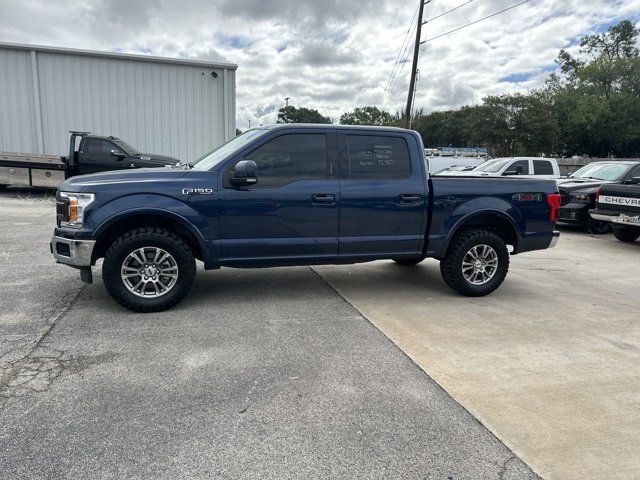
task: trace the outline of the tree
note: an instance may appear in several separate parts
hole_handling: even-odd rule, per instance
[[[303,107],[297,108],[292,105],[289,105],[281,108],[278,113],[278,118],[277,123],[300,123],[323,124],[332,124],[331,119],[322,115],[316,110]]]
[[[343,114],[340,119],[340,124],[347,125],[389,125],[394,124],[394,117],[388,112],[380,109],[374,106],[366,106],[364,107],[357,107],[352,111]]]

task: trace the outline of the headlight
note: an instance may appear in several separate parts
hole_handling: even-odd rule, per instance
[[[570,196],[572,200],[585,201],[590,201],[591,199],[591,194],[583,193],[571,193]]]
[[[59,218],[61,227],[78,228],[82,228],[84,219],[84,214],[86,209],[95,199],[95,194],[89,193],[74,193],[60,192],[59,196],[63,201],[63,209]]]

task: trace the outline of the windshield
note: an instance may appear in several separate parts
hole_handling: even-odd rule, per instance
[[[193,164],[194,169],[203,171],[210,170],[214,167],[251,142],[268,132],[268,130],[257,129],[251,130],[235,138],[197,160]]]
[[[615,181],[620,180],[625,174],[629,168],[629,165],[625,164],[607,163],[593,163],[581,168],[570,176],[572,178],[588,178],[600,180]]]
[[[511,161],[511,159],[495,159],[486,162],[473,169],[473,171],[493,173],[497,173]]]
[[[139,155],[140,153],[138,150],[131,146],[129,144],[122,140],[119,139],[114,142],[119,146],[119,147],[127,153],[131,155]]]

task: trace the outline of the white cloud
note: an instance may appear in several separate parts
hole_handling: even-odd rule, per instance
[[[336,120],[343,112],[359,105],[380,104],[384,90],[417,3],[404,0],[363,0],[348,2],[336,0],[166,0],[159,2],[135,0],[56,0],[2,0],[0,7],[0,40],[4,41],[193,58],[224,59],[239,64],[237,75],[238,127],[274,122],[285,97],[291,97],[293,104],[315,108]],[[527,4],[425,45],[420,61],[421,77],[416,98],[417,107],[426,110],[452,108],[469,103],[477,103],[486,95],[518,91],[542,85],[560,48],[575,49],[576,40],[583,35],[596,32],[623,18],[639,20],[640,0],[532,0]],[[517,0],[475,0],[467,6],[427,24],[422,37],[428,39],[517,3]],[[407,93],[410,64],[405,63],[385,101],[387,109],[402,109]],[[427,8],[428,19],[464,2],[460,0],[433,0]]]

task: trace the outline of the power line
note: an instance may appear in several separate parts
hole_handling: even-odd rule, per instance
[[[398,74],[397,69],[400,64],[400,59],[405,56],[406,51],[410,45],[409,36],[414,27],[413,28],[414,21],[418,12],[418,8],[417,7],[408,28],[394,64],[392,71],[389,77],[384,90],[381,101],[383,106],[386,101],[386,96],[387,92],[391,89],[391,86],[395,80],[396,75]]]
[[[421,42],[421,44],[427,43],[442,37],[458,31],[470,26],[478,23],[515,8],[529,2],[531,0],[525,0],[521,2],[487,16],[454,29]]]
[[[473,2],[475,0],[468,0],[468,1],[449,10],[441,14],[434,17],[423,22],[423,26],[424,25],[433,21],[437,19],[455,11]]]

